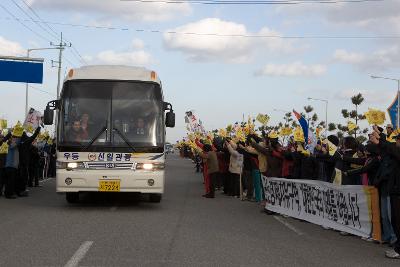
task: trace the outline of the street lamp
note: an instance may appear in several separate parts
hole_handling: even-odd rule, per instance
[[[33,51],[42,50],[49,50],[60,49],[57,47],[51,47],[47,48],[37,48],[27,49],[27,58],[29,58],[30,57],[30,53]],[[26,117],[28,114],[28,96],[29,98],[28,93],[28,88],[29,84],[27,82],[26,85],[26,95],[25,112]]]
[[[328,131],[328,100],[324,99],[314,98],[309,97],[306,99],[311,100],[325,102],[326,106],[325,113],[325,123],[326,125],[325,124],[326,129],[325,133],[327,137]]]
[[[400,79],[397,79],[385,77],[371,75],[371,78],[376,79],[384,79],[389,80],[396,81],[398,85],[397,96],[397,129],[400,129]]]

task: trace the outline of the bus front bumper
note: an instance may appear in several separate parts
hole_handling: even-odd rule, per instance
[[[164,192],[164,170],[151,171],[137,170],[138,171],[126,170],[75,170],[57,169],[56,186],[57,193],[74,192],[94,192],[99,191],[101,181],[119,181],[120,185],[120,192],[154,193],[161,194]]]

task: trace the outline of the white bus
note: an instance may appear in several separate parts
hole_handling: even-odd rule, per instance
[[[133,192],[149,194],[150,202],[160,202],[164,191],[165,137],[167,127],[175,127],[175,116],[171,104],[164,102],[161,82],[156,73],[144,68],[121,66],[86,66],[70,70],[65,79],[59,99],[48,103],[44,115],[45,125],[53,125],[54,110],[58,110],[56,130],[57,154],[56,190],[60,193],[66,193],[66,200],[70,203],[79,202],[79,192]]]

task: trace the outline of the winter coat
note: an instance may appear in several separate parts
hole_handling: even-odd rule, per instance
[[[229,145],[228,143],[227,148],[230,154],[229,171],[230,173],[237,174],[241,174],[243,166],[243,155],[238,152],[239,151],[234,150],[230,144]]]

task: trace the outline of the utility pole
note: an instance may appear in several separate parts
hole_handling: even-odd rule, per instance
[[[57,89],[57,100],[59,99],[60,95],[60,86],[61,78],[62,58],[62,53],[66,46],[67,47],[71,47],[72,45],[71,43],[67,43],[63,41],[63,36],[61,31],[60,38],[60,43],[58,44],[51,43],[51,45],[59,49],[59,57],[58,62],[54,61],[52,61],[52,67],[54,67],[54,63],[57,63],[58,65],[58,70]],[[58,126],[58,110],[56,111],[55,126],[54,131],[56,137],[56,130]]]
[[[67,43],[63,41],[63,36],[61,31],[60,39],[60,43],[58,44],[50,43],[50,44],[58,49],[59,49],[59,56],[58,61],[52,61],[52,66],[54,67],[53,63],[57,63],[58,64],[57,69],[58,67],[58,71],[57,88],[57,99],[59,98],[60,94],[60,87],[61,77],[62,59],[62,53],[66,46],[67,47],[71,47],[72,45],[71,43]]]

